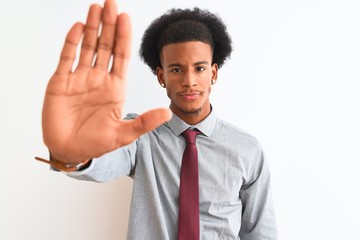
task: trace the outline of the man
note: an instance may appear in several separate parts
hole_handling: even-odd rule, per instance
[[[51,154],[49,163],[56,169],[67,171],[68,175],[78,179],[105,182],[127,174],[134,179],[134,184],[129,223],[128,239],[237,239],[245,240],[277,239],[275,220],[271,200],[269,171],[260,146],[255,138],[215,116],[209,100],[212,85],[216,83],[218,70],[231,53],[231,40],[221,19],[212,13],[198,9],[188,10],[173,9],[155,20],[146,31],[143,37],[140,52],[141,57],[156,75],[160,86],[166,89],[170,102],[170,109],[154,109],[139,116],[129,115],[122,121],[122,108],[124,103],[126,70],[130,55],[131,29],[129,17],[125,13],[118,15],[114,0],[107,0],[103,9],[97,5],[91,5],[85,26],[77,22],[68,33],[57,70],[48,83],[43,110],[43,131],[44,141]],[[71,72],[77,46],[84,33],[84,37],[78,65],[75,71]],[[199,162],[184,170],[188,158]],[[98,40],[98,30],[102,23],[101,35]],[[113,60],[110,72],[108,65],[112,56]],[[194,136],[193,141],[187,136],[189,132]],[[191,188],[194,192],[188,193],[186,188]]]

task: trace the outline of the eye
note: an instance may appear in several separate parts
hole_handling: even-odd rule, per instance
[[[170,72],[174,73],[178,73],[183,71],[179,68],[174,68],[169,70],[171,71]]]
[[[197,68],[196,66],[196,70],[197,72],[201,72],[205,70],[206,70],[205,67],[198,66]]]

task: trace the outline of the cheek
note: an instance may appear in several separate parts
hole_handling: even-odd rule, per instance
[[[170,86],[167,86],[166,89],[167,95],[170,99],[173,94],[171,93],[174,91],[172,91]]]
[[[212,87],[210,84],[208,87],[208,94],[210,94],[211,93]]]
[[[211,81],[207,83],[208,86],[207,87],[208,93],[210,93],[212,89],[212,86]]]
[[[175,79],[171,79],[171,81],[165,81],[166,87],[166,89],[168,96],[173,95],[181,88],[178,83],[179,81]]]

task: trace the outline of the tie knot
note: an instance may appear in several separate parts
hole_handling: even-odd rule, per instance
[[[185,139],[188,144],[195,144],[195,141],[196,137],[200,132],[196,130],[192,130],[188,129],[186,130],[181,134],[183,135]]]

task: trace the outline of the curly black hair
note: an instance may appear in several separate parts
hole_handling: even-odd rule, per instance
[[[159,55],[163,46],[173,43],[177,43],[189,41],[201,41],[210,45],[213,52],[213,58],[212,63],[216,63],[219,68],[223,65],[226,59],[229,58],[232,50],[232,42],[225,25],[220,17],[206,10],[202,10],[198,8],[191,9],[171,9],[151,23],[143,35],[139,53],[141,58],[151,69],[154,74],[156,74],[156,68],[161,66]]]

